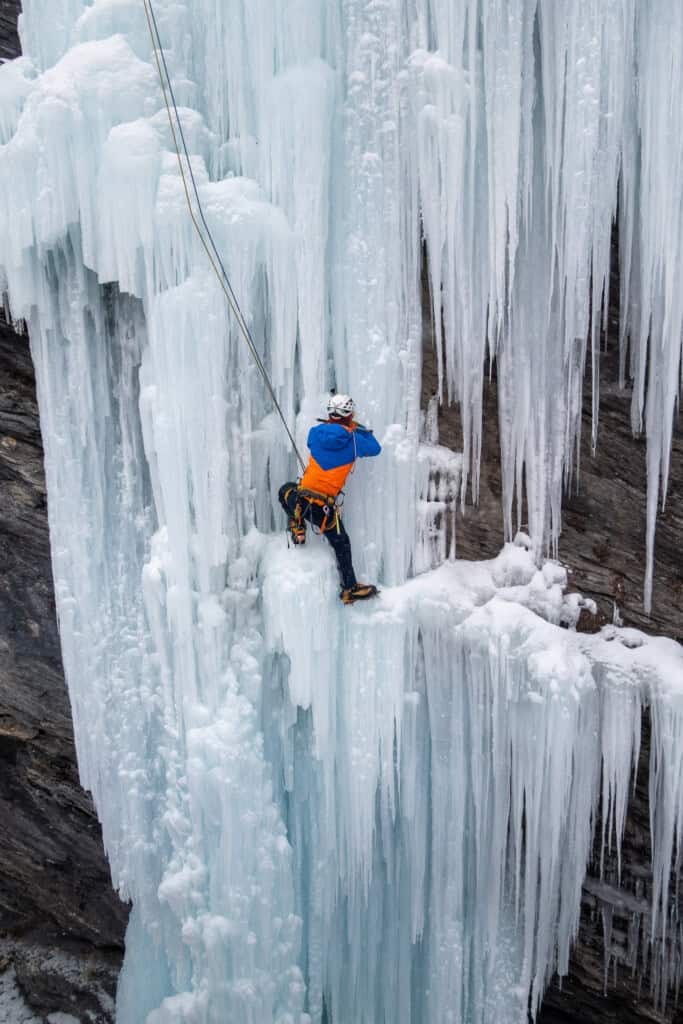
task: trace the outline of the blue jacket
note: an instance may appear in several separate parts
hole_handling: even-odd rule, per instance
[[[328,421],[320,424],[309,431],[307,444],[312,454],[300,484],[302,488],[327,496],[336,496],[343,487],[346,479],[357,458],[371,457],[380,454],[381,446],[370,430],[353,422],[349,427],[337,422]]]

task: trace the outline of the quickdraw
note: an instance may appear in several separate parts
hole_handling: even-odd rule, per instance
[[[326,504],[323,508],[324,513],[325,513],[323,521],[320,527],[320,532],[323,534],[330,530],[335,529],[339,535],[340,531],[340,515],[339,510],[335,505],[331,524],[328,527],[328,519],[332,511]]]

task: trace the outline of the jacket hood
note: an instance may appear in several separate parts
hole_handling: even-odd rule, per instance
[[[345,447],[351,439],[351,433],[340,424],[332,423],[323,423],[314,428],[316,436],[316,441],[324,448],[332,450],[337,450]]]

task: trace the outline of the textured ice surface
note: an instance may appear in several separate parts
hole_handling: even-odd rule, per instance
[[[279,538],[265,548],[262,565],[266,642],[284,658],[284,699],[276,682],[266,736],[275,763],[284,760],[289,828],[295,854],[306,851],[299,870],[301,907],[306,908],[309,1006],[314,1017],[324,990],[335,1021],[523,1021],[529,991],[535,1008],[554,968],[566,973],[571,939],[575,937],[593,817],[601,799],[605,815],[604,843],[620,842],[633,764],[638,760],[642,703],[650,701],[667,716],[660,738],[680,727],[683,652],[676,642],[649,638],[636,631],[607,630],[596,639],[557,626],[576,617],[576,595],[563,596],[563,569],[549,562],[539,571],[523,545],[508,545],[492,563],[450,562],[399,587],[385,589],[377,602],[341,613],[333,604],[334,566],[326,550],[289,551]],[[666,908],[668,869],[680,817],[681,777],[677,748],[665,738],[655,753],[668,811],[652,801],[662,832],[655,832],[656,914]],[[328,947],[345,949],[348,962],[340,963]]]
[[[635,376],[634,423],[648,434],[650,548],[680,376],[682,137],[678,129],[683,17],[677,5],[619,0],[538,6],[530,0],[416,1],[155,0],[160,30],[205,213],[281,403],[301,445],[330,385],[350,391],[383,443],[383,454],[351,477],[345,512],[359,575],[381,582],[382,596],[369,606],[341,608],[331,554],[315,537],[301,552],[286,549],[275,489],[296,472],[292,454],[192,229],[139,0],[25,0],[21,29],[26,57],[0,68],[0,263],[13,314],[29,321],[45,444],[55,588],[82,780],[94,793],[116,886],[134,902],[118,999],[120,1024],[321,1022],[325,1007],[334,1024],[424,1021],[518,1024],[537,1006],[552,970],[566,971],[595,814],[603,806],[606,843],[620,840],[644,702],[653,712],[651,783],[655,894],[650,927],[672,984],[680,963],[669,920],[669,870],[683,830],[683,656],[677,644],[615,629],[590,640],[571,631],[581,608],[561,566],[538,557],[560,528],[560,499],[578,441],[584,360],[597,360],[613,219],[618,202],[623,275],[623,367]],[[526,486],[528,530],[489,564],[451,562],[447,528],[456,499],[477,483],[484,357],[498,355],[507,534],[519,526],[512,507]],[[420,415],[421,266],[424,235],[444,396],[459,400],[465,433],[462,456],[439,446],[433,409]]]

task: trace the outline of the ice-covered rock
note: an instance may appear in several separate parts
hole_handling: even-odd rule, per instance
[[[596,360],[613,216],[619,203],[638,416],[645,403],[644,366],[650,360],[656,382],[647,399],[651,529],[678,385],[681,335],[680,271],[681,135],[670,128],[681,72],[680,14],[664,3],[576,3],[565,16],[531,1],[402,3],[156,0],[155,9],[202,208],[287,421],[301,445],[330,385],[350,391],[383,443],[383,456],[350,478],[345,512],[358,571],[383,585],[377,602],[348,609],[338,603],[331,554],[316,540],[293,552],[272,532],[282,524],[276,486],[296,474],[294,456],[193,228],[140,5],[127,0],[25,0],[22,29],[26,59],[0,69],[0,263],[13,314],[29,322],[45,442],[55,589],[83,783],[93,790],[116,885],[134,904],[118,1001],[120,1024],[228,1021],[321,1023],[325,1007],[335,1024],[424,1021],[518,1022],[537,1007],[550,973],[567,967],[595,814],[602,800],[606,840],[620,842],[643,701],[653,707],[652,815],[656,883],[652,927],[661,938],[668,926],[668,872],[682,829],[683,659],[679,645],[615,632],[590,640],[572,633],[581,598],[566,593],[566,572],[540,553],[557,535],[562,487],[573,471],[587,338]],[[454,561],[448,524],[454,501],[477,489],[482,377],[487,349],[498,354],[507,530],[525,489],[530,528],[489,564]],[[444,388],[462,407],[463,454],[448,452],[420,417],[421,265],[424,232]]]

